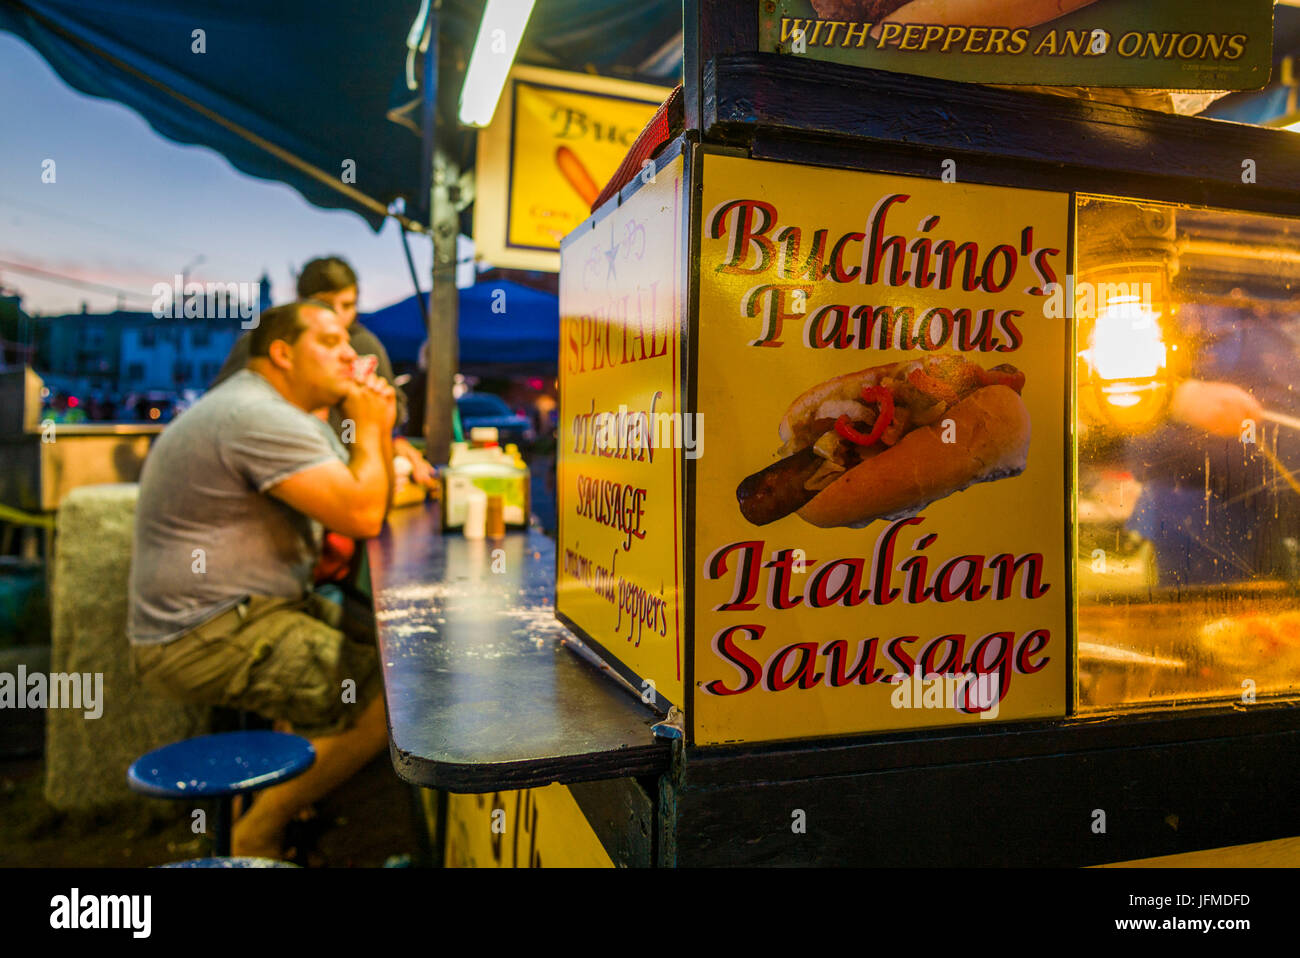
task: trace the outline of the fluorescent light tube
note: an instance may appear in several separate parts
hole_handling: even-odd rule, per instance
[[[490,123],[534,6],[535,0],[488,0],[471,57],[460,99],[459,120],[466,126],[487,127]]]

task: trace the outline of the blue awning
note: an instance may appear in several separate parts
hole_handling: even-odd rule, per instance
[[[417,211],[421,141],[417,133],[388,119],[387,114],[404,91],[405,35],[419,7],[419,0],[370,4],[323,3],[318,0],[276,0],[272,3],[189,0],[184,4],[144,0],[0,0],[0,27],[20,36],[40,53],[69,85],[86,94],[118,100],[142,115],[157,132],[171,140],[214,148],[247,175],[286,181],[319,207],[355,209],[378,229],[383,212],[364,208],[334,187],[349,185],[381,207],[400,195]],[[318,171],[325,179],[306,173],[286,156]],[[355,182],[348,185],[345,162],[354,162]]]
[[[559,314],[558,297],[508,281],[501,280],[481,283],[459,291],[459,348],[461,365],[509,363],[557,363],[559,347]],[[419,305],[414,296],[359,319],[378,336],[394,363],[415,363],[426,335]]]

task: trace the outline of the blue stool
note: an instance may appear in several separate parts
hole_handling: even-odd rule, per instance
[[[209,868],[230,869],[295,868],[301,867],[293,863],[273,859],[253,857],[220,857],[218,858],[203,858],[165,864],[157,867],[164,868]]]
[[[137,759],[127,771],[128,786],[133,790],[150,796],[170,799],[219,798],[214,840],[216,856],[226,857],[230,854],[231,808],[233,795],[246,795],[296,777],[311,767],[316,758],[315,750],[307,739],[297,735],[270,731],[236,731],[196,737],[159,748]]]

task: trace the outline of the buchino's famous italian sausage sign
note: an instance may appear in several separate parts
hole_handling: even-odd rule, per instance
[[[559,515],[557,611],[639,684],[648,701],[651,689],[674,705],[683,703],[684,656],[682,614],[678,599],[681,579],[682,458],[704,451],[703,437],[679,408],[683,257],[683,163],[679,156],[657,172],[647,167],[637,191],[609,214],[585,224],[566,240],[561,252],[560,425],[557,474]]]
[[[758,0],[761,50],[899,72],[981,83],[1064,85],[1199,90],[1261,89],[1269,80],[1272,50],[1273,0],[1024,0]]]
[[[698,346],[698,408],[712,441],[695,465],[694,741],[709,744],[1064,715],[1068,653],[1066,413],[1070,339],[1067,321],[1044,315],[1053,283],[1064,282],[1067,266],[1068,195],[706,156],[703,169]]]

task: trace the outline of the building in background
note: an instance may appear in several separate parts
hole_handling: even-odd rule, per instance
[[[21,309],[21,296],[15,291],[0,285],[0,369],[28,364],[32,361],[34,350],[30,343],[32,319]]]
[[[110,413],[102,418],[166,418],[208,388],[245,326],[248,308],[241,314],[239,302],[223,300],[219,292],[204,298],[198,318],[160,318],[151,312],[117,310],[110,313],[78,313],[25,319],[28,324],[20,329],[17,318],[6,325],[0,319],[0,339],[5,339],[9,325],[15,326],[14,356],[23,355],[24,346],[51,393],[47,399],[52,406],[73,396],[76,401]],[[255,289],[259,311],[270,304],[270,281],[264,276]],[[151,416],[143,405],[136,411],[137,399],[162,412]],[[0,301],[0,318],[10,309]]]
[[[166,320],[125,327],[121,329],[117,389],[123,392],[205,390],[219,371],[241,330],[239,320]]]

